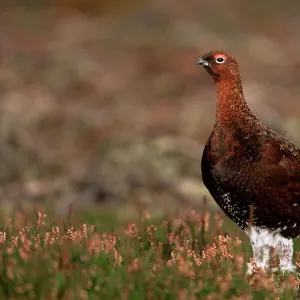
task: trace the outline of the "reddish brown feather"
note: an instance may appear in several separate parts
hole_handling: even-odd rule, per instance
[[[215,81],[217,93],[217,109],[214,128],[204,150],[202,158],[202,175],[204,183],[216,201],[226,214],[242,228],[247,227],[249,222],[250,206],[254,206],[254,225],[280,231],[284,237],[295,237],[300,235],[300,149],[291,142],[262,124],[249,108],[244,98],[238,64],[234,58],[221,51],[215,51],[206,54],[201,58],[209,62],[209,66],[205,68]],[[223,55],[226,59],[225,63],[219,64],[215,61],[218,55]]]

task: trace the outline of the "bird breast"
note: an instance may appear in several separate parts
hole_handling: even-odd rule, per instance
[[[260,143],[255,136],[248,136],[239,132],[239,128],[237,131],[227,131],[221,128],[214,131],[209,142],[210,146],[210,151],[208,151],[208,158],[211,163],[214,176],[219,182],[225,186],[233,183],[238,188],[245,189],[250,179],[254,172],[255,163],[260,160]]]

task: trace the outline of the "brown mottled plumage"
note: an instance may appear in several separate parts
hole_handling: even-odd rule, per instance
[[[214,79],[217,91],[217,110],[214,128],[204,150],[201,164],[203,181],[212,196],[227,216],[231,219],[248,234],[253,245],[254,259],[257,265],[263,268],[268,268],[269,256],[271,248],[278,248],[281,269],[285,270],[294,271],[296,267],[292,264],[293,246],[292,238],[300,236],[300,149],[294,144],[261,123],[249,108],[244,98],[238,64],[234,58],[221,51],[214,51],[206,54],[198,61]],[[249,225],[250,207],[253,207],[253,220]]]

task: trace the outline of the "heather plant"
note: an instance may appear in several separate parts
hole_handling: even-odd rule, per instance
[[[226,229],[233,224],[224,224],[221,216],[211,216],[208,212],[203,214],[192,210],[173,214],[167,214],[164,218],[156,219],[145,212],[137,222],[121,224],[110,231],[101,229],[101,215],[90,216],[86,222],[81,223],[69,216],[66,221],[58,221],[54,224],[45,213],[37,212],[35,220],[18,212],[17,218],[5,218],[3,222],[4,226],[0,233],[1,260],[0,291],[0,299],[176,299],[291,299],[295,295],[298,282],[294,274],[267,273],[257,269],[252,277],[246,277],[246,262],[249,257],[249,246],[240,233],[225,234]]]

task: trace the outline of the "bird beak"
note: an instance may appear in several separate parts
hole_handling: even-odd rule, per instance
[[[202,58],[201,57],[198,61],[198,64],[205,67],[209,67],[209,62]]]

